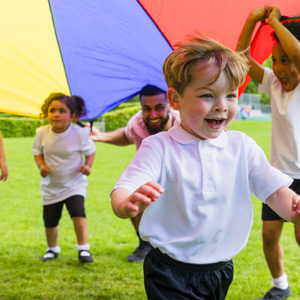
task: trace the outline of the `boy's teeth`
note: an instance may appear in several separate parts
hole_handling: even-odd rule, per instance
[[[210,124],[211,123],[212,123],[217,125],[221,123],[223,121],[220,119],[212,119],[208,120]]]

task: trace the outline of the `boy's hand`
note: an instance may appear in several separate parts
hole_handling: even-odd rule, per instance
[[[299,226],[300,226],[300,196],[298,195],[294,195],[292,199],[292,213],[291,218],[293,222]]]
[[[133,218],[138,213],[144,211],[146,207],[148,207],[151,203],[156,201],[164,191],[164,190],[160,184],[153,182],[148,182],[140,187],[128,197],[127,201],[124,208],[125,212],[129,215],[131,214]]]
[[[88,165],[83,165],[78,171],[78,172],[83,174],[87,176],[90,175],[91,171],[91,167]]]
[[[6,181],[8,176],[8,170],[6,165],[1,165],[3,166],[0,166],[1,171],[0,182],[1,180]]]
[[[45,177],[51,172],[47,165],[44,164],[40,166],[40,173],[42,177]]]

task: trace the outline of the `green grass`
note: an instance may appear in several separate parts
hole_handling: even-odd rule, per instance
[[[109,192],[135,153],[135,146],[121,147],[98,143],[95,161],[89,181],[86,203],[89,231],[89,240],[95,261],[93,264],[80,264],[77,259],[76,240],[71,221],[65,209],[61,220],[59,241],[62,251],[58,260],[44,263],[40,260],[46,248],[39,183],[40,178],[31,153],[33,138],[5,138],[4,142],[9,170],[9,178],[7,182],[0,182],[1,203],[0,218],[0,299],[99,299],[142,300],[146,299],[143,284],[142,264],[126,263],[126,257],[136,248],[137,242],[133,228],[129,220],[122,220],[115,217],[111,210]],[[271,278],[263,256],[261,239],[260,202],[254,198],[254,224],[248,244],[242,252],[234,258],[235,274],[227,299],[257,299],[271,287]],[[285,264],[293,294],[289,299],[300,299],[299,275],[299,249],[293,237],[293,225],[285,224],[282,242],[285,252]],[[270,122],[235,121],[230,128],[248,132],[268,154],[270,141]]]

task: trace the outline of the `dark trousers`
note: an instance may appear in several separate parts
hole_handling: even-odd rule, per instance
[[[225,262],[211,264],[199,265],[183,263],[173,259],[167,255],[162,253],[157,249],[152,249],[146,257],[144,261],[144,281],[146,293],[149,300],[224,300],[228,291],[230,285],[233,279],[233,264],[232,260]]]
[[[283,220],[278,214],[271,209],[268,205],[263,203],[262,206],[262,220],[265,221],[274,221]],[[293,183],[291,184],[289,188],[299,195],[300,195],[300,180],[298,179],[294,179]]]

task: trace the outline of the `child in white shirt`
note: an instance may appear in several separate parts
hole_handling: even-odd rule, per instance
[[[259,89],[262,92],[270,95],[272,112],[272,128],[270,162],[272,166],[277,168],[294,179],[294,181],[290,188],[297,193],[300,193],[300,137],[299,133],[300,121],[299,115],[300,103],[300,22],[294,21],[286,22],[282,24],[280,21],[281,15],[279,9],[274,7],[264,6],[266,7],[254,9],[249,15],[244,26],[238,42],[238,50],[249,49],[252,33],[257,23],[266,19],[268,23],[274,31],[272,34],[275,42],[272,51],[273,70],[264,67],[252,58],[251,59],[249,50],[249,60],[250,68],[248,73],[250,77],[260,84]],[[262,231],[263,243],[263,248],[266,260],[272,276],[273,286],[265,295],[262,299],[285,299],[292,294],[284,267],[284,254],[283,249],[280,243],[280,238],[285,220],[264,203],[262,210],[263,229]],[[294,230],[297,243],[300,247],[300,227],[295,226]]]
[[[136,155],[115,186],[111,194],[112,206],[116,215],[121,218],[129,218],[143,211],[140,227],[140,234],[143,239],[150,242],[153,248],[145,258],[144,267],[144,275],[145,287],[148,299],[225,299],[229,287],[233,277],[233,267],[232,258],[241,251],[247,242],[251,228],[253,214],[250,192],[290,221],[300,224],[300,197],[288,188],[292,179],[271,166],[260,147],[250,137],[240,132],[226,130],[236,114],[238,98],[238,88],[243,82],[248,70],[247,58],[210,39],[192,38],[188,42],[177,45],[175,49],[166,59],[163,69],[168,88],[167,93],[170,104],[175,110],[179,110],[181,121],[167,132],[159,133],[144,140]]]
[[[63,206],[65,203],[73,222],[78,244],[75,246],[78,250],[78,257],[81,262],[93,262],[93,258],[89,251],[87,224],[84,205],[84,198],[86,197],[87,181],[87,177],[90,173],[95,154],[95,147],[94,142],[90,139],[88,130],[71,124],[86,113],[85,106],[83,99],[77,96],[70,97],[60,93],[52,93],[45,101],[42,107],[42,116],[48,119],[50,124],[38,128],[34,142],[32,152],[41,174],[41,189],[43,200],[43,215],[48,246],[46,252],[42,260],[47,261],[58,257],[60,250],[58,243],[58,224],[61,217]]]

